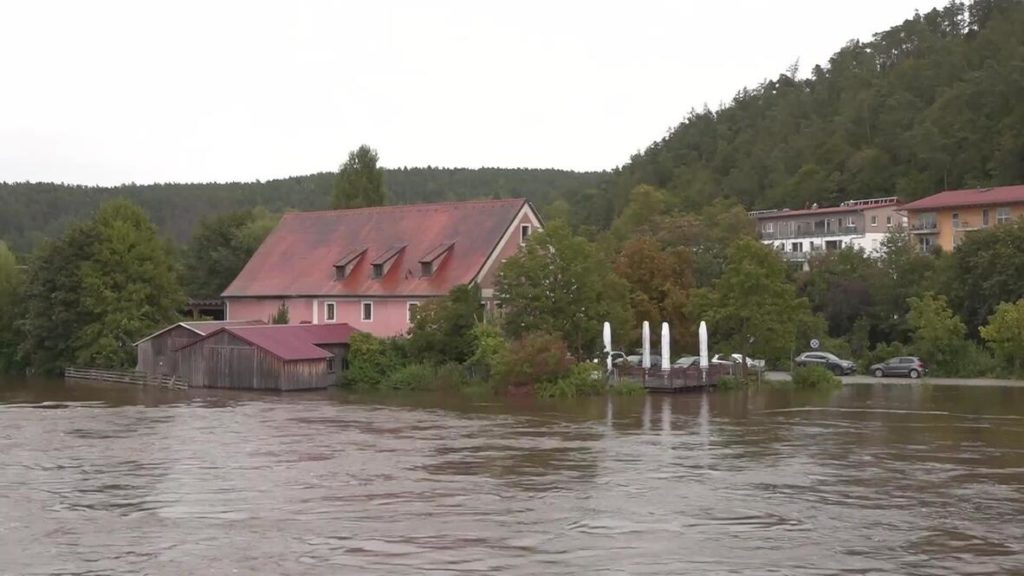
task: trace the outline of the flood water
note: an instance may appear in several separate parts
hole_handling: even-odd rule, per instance
[[[565,403],[424,396],[358,397],[335,391],[278,395],[149,389],[125,385],[93,385],[0,380],[0,574],[589,574],[1024,574],[1024,389],[883,384],[850,386],[831,393],[762,391],[583,400]]]

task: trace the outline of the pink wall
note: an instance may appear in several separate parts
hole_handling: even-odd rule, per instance
[[[496,276],[502,261],[512,256],[521,248],[520,241],[520,225],[525,224],[531,224],[531,234],[538,232],[538,228],[533,224],[528,213],[524,213],[519,221],[515,226],[512,234],[504,245],[499,248],[499,254],[494,264],[481,279],[480,283],[481,289],[494,288]]]
[[[404,334],[408,330],[407,307],[409,302],[421,300],[391,299],[375,299],[366,300],[373,303],[373,317],[371,321],[363,321],[361,314],[361,300],[330,298],[317,298],[317,314],[316,323],[328,323],[326,316],[327,302],[336,302],[336,322],[349,324],[357,329],[382,337]],[[276,312],[283,299],[278,298],[260,299],[256,298],[228,298],[227,320],[260,320],[267,321]],[[314,299],[306,298],[285,298],[285,302],[289,308],[289,323],[313,322],[313,313]]]

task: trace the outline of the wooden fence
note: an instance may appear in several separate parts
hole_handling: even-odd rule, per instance
[[[175,389],[188,389],[188,382],[181,378],[173,376],[155,375],[137,371],[98,369],[94,368],[68,367],[64,369],[65,379],[81,381],[126,383]]]
[[[650,392],[674,392],[686,390],[700,389],[715,386],[722,377],[731,374],[731,366],[716,364],[711,364],[705,374],[698,366],[691,365],[685,368],[673,367],[667,372],[662,372],[660,367],[653,367],[647,370],[640,367],[628,366],[616,368],[612,375],[613,381],[626,380],[638,381]]]

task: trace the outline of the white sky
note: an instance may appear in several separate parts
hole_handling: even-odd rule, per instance
[[[739,89],[776,76],[799,58],[803,75],[854,37],[863,39],[941,3],[935,0],[775,1],[409,1],[64,1],[0,0],[0,181],[58,181],[87,184],[255,180],[333,170],[361,142],[378,148],[383,166],[546,167],[582,170],[614,168],[677,125],[690,109],[727,102]]]

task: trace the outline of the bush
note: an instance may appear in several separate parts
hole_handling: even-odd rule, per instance
[[[841,381],[832,372],[825,368],[820,366],[811,366],[813,367],[798,368],[792,372],[792,382],[794,387],[800,389],[813,389],[837,387],[841,385]]]
[[[574,361],[569,357],[565,343],[556,335],[544,333],[530,333],[512,342],[502,350],[496,359],[494,367],[493,380],[498,387],[510,389],[532,386],[547,382],[553,382],[569,374]]]
[[[645,394],[646,390],[642,384],[634,381],[620,381],[608,388],[609,393],[616,396],[635,396]]]
[[[457,364],[446,364],[439,366],[426,363],[413,363],[404,365],[386,375],[379,384],[379,388],[387,390],[410,391],[425,391],[460,390],[468,386],[469,381],[463,368]]]
[[[863,358],[860,363],[860,369],[867,374],[871,366],[877,364],[894,357],[903,356],[908,354],[903,344],[896,342],[894,343],[880,343]]]
[[[720,377],[715,384],[715,387],[721,390],[733,390],[747,387],[746,383],[738,377],[730,375]]]
[[[388,339],[381,339],[366,333],[358,332],[352,335],[348,356],[349,369],[344,375],[345,384],[361,388],[379,388],[387,377],[401,368],[404,360],[404,342],[396,338]]]
[[[478,323],[472,330],[474,346],[473,355],[466,361],[466,367],[474,379],[489,380],[494,372],[498,360],[507,348],[507,344],[499,328],[494,323]]]
[[[988,318],[988,324],[980,328],[980,334],[994,354],[1002,370],[1011,375],[1018,376],[1024,374],[1024,298],[1012,304],[1007,302],[1000,303],[993,314]]]
[[[537,383],[534,389],[537,396],[541,398],[554,398],[569,399],[584,396],[598,395],[604,392],[606,388],[606,382],[603,371],[597,365],[590,363],[580,363],[571,367],[568,374],[557,379],[544,381]]]

